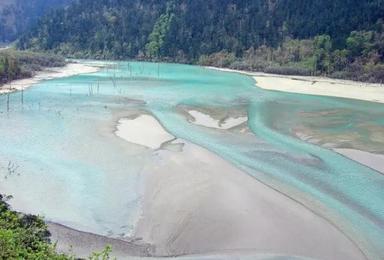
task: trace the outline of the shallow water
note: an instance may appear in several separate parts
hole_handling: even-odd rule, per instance
[[[13,206],[26,212],[45,215],[46,219],[81,230],[114,237],[131,236],[140,211],[140,172],[144,165],[153,159],[151,150],[120,140],[114,133],[118,119],[142,111],[147,111],[153,114],[170,133],[213,151],[264,183],[291,197],[332,222],[356,242],[369,257],[375,260],[384,256],[384,175],[359,164],[323,147],[308,143],[297,138],[297,132],[315,137],[320,144],[331,142],[341,147],[351,147],[373,152],[383,153],[384,136],[384,105],[343,99],[266,91],[256,87],[252,78],[236,74],[220,72],[192,66],[183,65],[122,62],[96,73],[43,82],[26,91],[21,103],[21,93],[12,93],[8,109],[6,96],[0,96],[0,189],[2,193],[14,195]],[[234,111],[247,114],[249,118],[248,125],[250,132],[216,130],[191,124],[180,110],[180,106],[208,109],[214,111]]]

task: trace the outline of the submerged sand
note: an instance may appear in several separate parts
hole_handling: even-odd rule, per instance
[[[15,80],[0,87],[0,94],[4,94],[16,91],[24,90],[40,82],[40,81],[58,78],[68,77],[76,75],[96,72],[100,70],[100,67],[95,65],[91,65],[76,63],[70,63],[62,67],[57,67],[47,68],[43,70],[36,73],[36,75],[31,78],[22,79],[18,80]]]
[[[206,255],[216,252],[225,252],[229,254],[246,249],[259,254],[276,254],[302,256],[320,259],[366,259],[359,249],[343,234],[334,226],[308,209],[251,177],[216,155],[203,148],[183,140],[178,140],[175,145],[184,142],[182,149],[167,149],[166,146],[172,145],[172,141],[168,141],[164,149],[153,150],[154,161],[143,168],[144,187],[142,199],[142,215],[135,232],[135,238],[153,245],[155,256],[171,256],[201,254]],[[145,115],[146,120],[141,116],[137,117],[138,124],[131,124],[131,132],[122,137],[130,142],[137,137],[137,133],[146,129],[159,130],[159,123],[153,118],[149,120],[150,115]],[[157,142],[149,145],[153,147],[159,146]]]
[[[367,83],[347,80],[343,80],[320,77],[298,76],[293,76],[270,74],[265,73],[244,71],[211,67],[206,68],[223,71],[240,73],[251,76],[255,79],[257,86],[263,89],[303,94],[338,97],[384,103],[384,85],[382,84]]]
[[[336,148],[335,151],[351,159],[371,168],[372,169],[384,174],[384,155],[382,154],[378,154],[352,149]]]

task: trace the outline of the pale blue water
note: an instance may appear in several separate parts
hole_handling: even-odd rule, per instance
[[[198,67],[182,65],[121,62],[112,70],[104,70],[97,73],[47,81],[39,84],[24,93],[24,105],[20,101],[20,92],[10,96],[10,109],[7,113],[6,96],[0,96],[0,174],[5,175],[0,184],[0,192],[15,195],[14,206],[29,212],[43,214],[48,219],[82,230],[117,237],[131,234],[140,209],[139,201],[140,173],[143,166],[152,159],[150,151],[120,140],[113,133],[118,119],[127,115],[130,111],[145,110],[156,116],[165,128],[174,135],[202,146],[220,155],[264,183],[288,195],[334,223],[356,242],[373,259],[384,257],[384,175],[343,157],[332,151],[300,140],[291,135],[298,125],[305,124],[327,135],[357,135],[360,143],[366,144],[377,152],[384,143],[381,139],[373,138],[373,133],[384,129],[384,105],[336,98],[320,97],[265,91],[255,87],[252,78],[240,75],[209,70]],[[229,110],[245,110],[249,118],[248,125],[254,135],[214,130],[191,124],[177,108],[181,105],[196,106]],[[319,115],[325,111],[339,111],[330,117]],[[308,118],[301,115],[310,113],[317,116]]]

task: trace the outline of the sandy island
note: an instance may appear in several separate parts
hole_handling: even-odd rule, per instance
[[[221,122],[221,121],[214,118],[210,115],[201,112],[196,110],[190,110],[188,111],[189,115],[193,117],[193,120],[190,120],[191,123],[202,126],[212,128],[227,130],[238,126],[248,121],[248,118],[243,116],[239,117],[231,117],[227,118]]]
[[[0,86],[0,94],[4,94],[16,91],[20,91],[30,87],[44,80],[48,80],[50,79],[67,77],[76,75],[96,72],[100,70],[100,66],[84,64],[76,63],[69,63],[62,67],[57,67],[45,68],[44,70],[36,72],[36,74],[31,78],[16,80]]]
[[[164,143],[174,139],[174,137],[164,130],[160,124],[156,119],[151,116],[147,115],[141,115],[133,119],[125,118],[119,120],[117,127],[116,135],[124,139],[129,142],[147,147],[148,148],[155,149],[159,148]]]
[[[319,259],[366,259],[359,249],[343,234],[334,226],[308,209],[280,193],[266,186],[238,169],[220,157],[203,148],[178,138],[175,143],[170,135],[164,136],[165,131],[153,116],[142,115],[132,119],[119,121],[120,131],[125,129],[124,134],[119,134],[123,139],[154,149],[161,145],[162,149],[153,150],[154,161],[144,167],[142,172],[144,183],[142,206],[142,215],[135,232],[135,238],[153,246],[154,256],[172,256],[201,254],[206,255],[223,251],[227,254],[239,253],[245,250],[254,254],[277,254],[309,257]],[[177,150],[166,148],[173,145],[180,145],[181,141],[183,145]],[[150,131],[148,139],[143,140],[144,132]]]
[[[384,103],[384,85],[382,84],[367,83],[347,80],[341,80],[322,77],[296,76],[291,76],[271,74],[256,72],[244,71],[212,67],[208,67],[206,68],[223,71],[239,73],[251,76],[256,80],[256,85],[263,89],[280,91],[294,93],[338,97]]]

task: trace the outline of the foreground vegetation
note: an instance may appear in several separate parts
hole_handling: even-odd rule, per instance
[[[48,259],[53,260],[70,260],[79,259],[71,255],[63,254],[56,251],[55,245],[50,242],[50,234],[44,221],[39,217],[32,215],[27,215],[16,212],[12,210],[6,201],[11,198],[0,195],[0,259],[17,259],[34,260],[39,259],[44,260]],[[94,253],[87,259],[94,260],[106,260],[110,259],[111,247],[107,246],[103,251]]]
[[[13,80],[31,77],[38,71],[42,70],[46,67],[59,67],[64,66],[66,62],[64,58],[60,56],[51,54],[35,53],[27,51],[20,51],[10,50],[6,50],[0,51],[0,86],[3,84]]]
[[[199,0],[159,0],[155,1],[127,0],[80,0],[72,3],[68,8],[56,10],[42,19],[36,27],[18,40],[18,47],[22,49],[41,50],[48,51],[75,58],[124,59],[128,58],[202,64],[286,74],[321,75],[374,82],[383,82],[384,48],[383,18],[384,14],[384,0],[325,0],[313,1],[291,0],[215,0],[211,1]]]
[[[57,253],[55,250],[55,246],[51,244],[49,238],[50,234],[44,221],[36,216],[20,214],[11,210],[8,204],[4,201],[4,197],[0,195],[0,259],[57,259],[59,260],[70,259],[70,257],[66,255]]]

